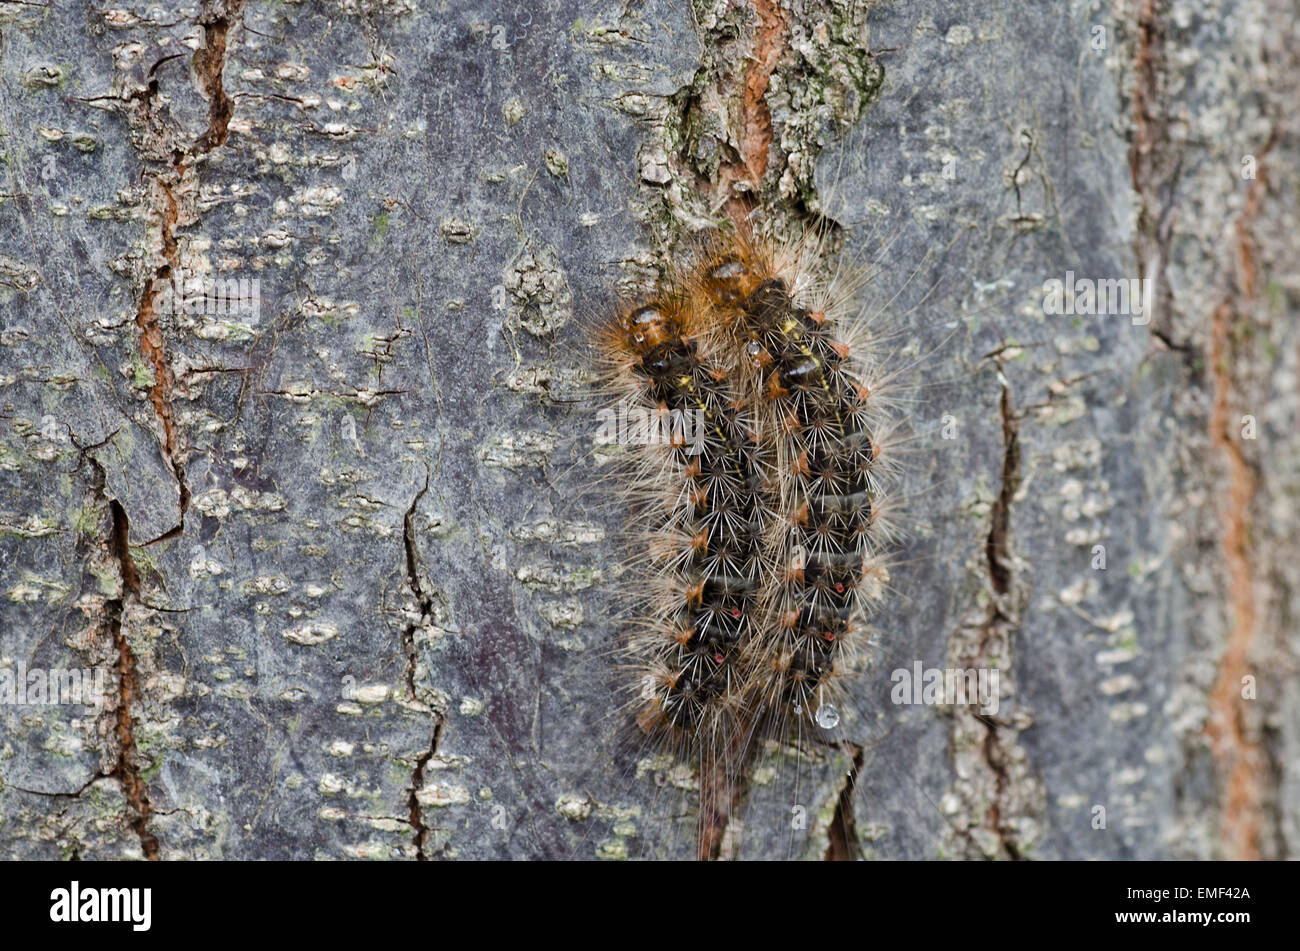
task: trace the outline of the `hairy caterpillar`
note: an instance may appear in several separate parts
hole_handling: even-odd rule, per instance
[[[734,369],[717,353],[693,284],[670,287],[655,300],[625,311],[608,327],[603,341],[610,382],[628,405],[647,412],[652,424],[631,456],[627,496],[635,509],[635,532],[644,546],[642,567],[632,586],[639,592],[623,653],[635,687],[635,722],[644,733],[692,757],[702,775],[731,776],[739,766],[731,758],[743,729],[744,646],[754,631],[761,578],[761,549],[766,522],[752,426],[743,410]]]
[[[866,340],[851,325],[851,288],[842,281],[822,279],[816,270],[821,249],[817,235],[787,246],[751,234],[742,223],[738,231],[712,235],[690,266],[671,275],[654,298],[624,309],[607,325],[602,341],[612,387],[625,403],[648,409],[659,419],[681,412],[699,413],[698,441],[691,447],[678,429],[638,450],[626,493],[634,503],[634,522],[641,549],[633,554],[646,594],[633,606],[621,652],[635,683],[634,719],[646,737],[697,768],[700,792],[697,855],[716,857],[730,814],[744,794],[747,771],[766,740],[838,725],[836,681],[858,637],[865,583],[884,574],[878,559],[886,537],[878,520],[881,480],[877,386],[861,357]]]
[[[831,694],[846,651],[853,649],[858,621],[866,606],[861,597],[866,581],[882,574],[881,549],[887,535],[879,521],[882,492],[878,385],[861,359],[867,344],[861,330],[848,325],[850,299],[836,283],[819,281],[813,267],[816,243],[796,246],[780,257],[769,247],[751,243],[711,264],[710,278],[738,301],[739,315],[725,328],[750,364],[748,402],[757,408],[759,440],[774,456],[773,508],[778,514],[769,529],[765,550],[768,571],[762,599],[766,637],[752,639],[746,666],[757,717],[772,721],[779,734],[791,719],[811,719],[825,729],[836,727],[840,715]]]

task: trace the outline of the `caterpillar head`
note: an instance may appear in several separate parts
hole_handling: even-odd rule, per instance
[[[665,343],[679,338],[682,334],[681,321],[676,309],[667,303],[655,301],[635,308],[624,314],[618,321],[619,343],[626,352],[639,356],[643,356]]]

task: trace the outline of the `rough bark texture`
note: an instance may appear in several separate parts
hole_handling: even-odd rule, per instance
[[[600,500],[583,338],[591,317],[652,280],[708,219],[758,210],[774,231],[796,230],[827,214],[840,261],[872,262],[867,304],[892,328],[913,442],[899,513],[907,534],[835,747],[814,743],[798,766],[782,753],[761,769],[723,852],[744,857],[1012,858],[1291,857],[1300,845],[1300,518],[1297,129],[1300,39],[1292,0],[944,3],[937,0],[631,0],[627,3],[205,0],[187,4],[0,3],[0,668],[103,668],[100,705],[0,705],[0,854],[22,858],[548,858],[694,855],[691,776],[623,751],[610,679],[622,513]],[[998,713],[890,703],[889,671],[920,661],[930,667],[997,667],[1003,694]],[[1077,277],[1153,281],[1151,320],[1045,314],[1043,283]],[[258,279],[254,312],[200,315],[157,303],[177,276]]]

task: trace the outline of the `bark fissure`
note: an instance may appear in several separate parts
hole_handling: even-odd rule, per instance
[[[1000,655],[1005,654],[1009,660],[1010,638],[1019,625],[1014,560],[1011,537],[1012,506],[1021,481],[1020,418],[1012,406],[1009,385],[1003,379],[999,405],[1003,442],[999,492],[990,510],[990,525],[985,544],[985,557],[992,597],[987,618],[979,630],[971,665],[977,668],[997,667]],[[1006,818],[1010,810],[1014,779],[1009,768],[1010,747],[1015,739],[1003,735],[1003,727],[990,718],[966,708],[958,708],[956,715],[973,717],[985,732],[979,747],[980,759],[993,780],[993,793],[988,806],[985,826],[993,835],[998,856],[1012,860],[1022,859],[1022,847]]]
[[[996,596],[991,611],[990,623],[1013,620],[1006,608],[1006,596],[1013,591],[1013,555],[1010,549],[1010,521],[1011,509],[1020,481],[1020,452],[1019,431],[1020,419],[1011,406],[1009,387],[1003,384],[999,406],[1004,446],[1000,475],[1000,492],[992,507],[990,528],[985,548],[991,582]]]
[[[195,144],[200,153],[205,154],[223,144],[227,140],[229,124],[234,112],[233,101],[224,88],[224,72],[230,28],[238,20],[242,7],[242,0],[218,0],[205,6],[199,20],[204,29],[204,46],[195,51],[193,59],[194,70],[202,85],[209,104],[209,126]]]
[[[703,97],[716,93],[729,119],[723,153],[712,170],[695,162],[692,142],[685,136],[676,157],[678,166],[691,174],[699,194],[710,196],[711,213],[722,209],[737,222],[755,209],[758,191],[768,167],[774,132],[771,110],[766,101],[772,76],[789,50],[789,15],[773,0],[749,0],[754,19],[742,68],[735,68],[736,57],[723,55],[735,25],[719,26],[700,40],[717,48],[719,58],[711,62],[708,56],[690,83],[673,100],[681,128],[690,127],[694,113],[710,111]]]
[[[742,217],[754,207],[756,192],[766,172],[774,133],[771,111],[766,101],[772,75],[786,51],[789,29],[787,14],[774,0],[750,0],[757,18],[754,33],[753,53],[744,71],[738,101],[735,132],[739,153],[735,161],[724,163],[719,170],[718,188],[728,193],[727,208],[732,217]],[[739,191],[732,189],[732,182],[742,181],[749,187]]]
[[[704,861],[728,860],[734,858],[738,844],[730,834],[739,829],[740,821],[733,823],[748,797],[749,789],[748,763],[752,761],[755,752],[742,731],[737,731],[737,735],[730,739],[727,751],[715,760],[703,756],[699,765],[700,803],[697,824],[697,859]]]
[[[430,830],[424,819],[422,805],[419,799],[419,793],[423,786],[425,770],[432,759],[437,753],[444,721],[440,715],[436,720],[429,747],[417,760],[412,775],[412,780],[408,800],[409,816],[408,821],[414,831],[413,841],[416,861],[427,861],[428,857],[424,849]]]
[[[864,763],[864,750],[860,745],[845,741],[845,748],[852,756],[851,764],[839,793],[836,808],[828,829],[828,842],[824,861],[853,861],[859,857],[854,799],[857,779]]]
[[[1244,678],[1251,673],[1251,655],[1258,633],[1258,615],[1254,589],[1256,571],[1251,546],[1251,509],[1257,488],[1257,475],[1236,437],[1231,402],[1235,384],[1232,374],[1232,329],[1242,316],[1242,305],[1255,297],[1256,264],[1251,230],[1266,183],[1263,160],[1276,140],[1276,128],[1260,153],[1256,178],[1249,186],[1245,206],[1234,228],[1236,265],[1234,285],[1212,312],[1208,368],[1214,391],[1209,430],[1212,442],[1221,452],[1227,464],[1227,491],[1221,494],[1223,527],[1221,543],[1228,574],[1226,600],[1230,615],[1228,635],[1214,684],[1208,696],[1208,716],[1206,728],[1224,785],[1219,834],[1220,846],[1227,858],[1251,860],[1260,858],[1261,821],[1265,810],[1263,783],[1267,775],[1264,748],[1247,723],[1241,694]]]
[[[181,215],[176,189],[202,158],[226,141],[234,104],[223,86],[229,33],[240,12],[241,3],[220,1],[206,4],[198,19],[204,30],[204,45],[194,52],[191,63],[209,104],[208,126],[188,148],[172,148],[166,172],[153,177],[162,197],[162,207],[157,209],[159,234],[163,260],[145,282],[135,322],[140,332],[140,353],[152,368],[153,380],[148,395],[162,430],[164,456],[178,484],[178,524],[146,544],[155,544],[182,535],[191,495],[186,476],[184,439],[178,425],[173,400],[176,378],[167,349],[157,305],[158,296],[173,280],[178,268],[179,247],[176,234]],[[151,79],[142,96],[148,116],[159,85],[154,74],[161,61],[151,71]]]
[[[1153,303],[1154,315],[1148,314],[1147,332],[1175,350],[1185,350],[1187,345],[1175,341],[1171,326],[1172,290],[1165,274],[1172,223],[1168,211],[1180,168],[1176,150],[1170,148],[1170,124],[1160,104],[1164,71],[1163,54],[1165,28],[1158,18],[1156,0],[1139,0],[1136,22],[1137,34],[1133,66],[1132,105],[1133,139],[1129,153],[1129,168],[1138,210],[1133,249],[1140,278],[1154,282]]]
[[[416,538],[415,517],[421,500],[428,490],[430,474],[426,468],[426,478],[403,517],[403,548],[407,583],[415,597],[419,611],[419,618],[403,628],[403,646],[406,658],[405,685],[409,701],[419,710],[424,706],[417,698],[417,673],[419,665],[419,645],[416,640],[416,631],[430,623],[435,609],[433,594],[425,589],[420,577],[418,544]],[[437,752],[444,723],[443,714],[435,712],[434,728],[429,747],[417,760],[413,769],[408,800],[408,821],[414,831],[413,841],[416,861],[428,861],[425,846],[430,830],[425,821],[419,795],[423,787],[426,768]]]
[[[429,475],[426,470],[426,480],[403,517],[403,543],[407,583],[415,596],[420,611],[418,620],[407,624],[403,630],[403,645],[407,661],[405,679],[408,697],[412,702],[416,702],[416,673],[418,662],[418,647],[415,636],[417,630],[427,624],[433,615],[434,603],[432,595],[424,591],[419,572],[419,558],[414,521],[419,503],[427,491],[429,483]]]
[[[1280,138],[1278,120],[1273,120],[1267,140],[1255,155],[1255,176],[1247,188],[1245,204],[1233,227],[1227,285],[1221,298],[1209,306],[1207,343],[1175,341],[1172,326],[1172,295],[1163,268],[1169,257],[1178,180],[1186,148],[1174,133],[1185,117],[1169,101],[1171,59],[1165,48],[1177,49],[1167,35],[1172,26],[1161,20],[1158,0],[1138,0],[1132,107],[1133,138],[1128,161],[1139,208],[1135,249],[1141,277],[1155,281],[1156,313],[1147,330],[1165,345],[1183,353],[1198,374],[1201,366],[1191,358],[1204,354],[1211,401],[1207,422],[1210,444],[1224,460],[1224,484],[1217,490],[1219,529],[1213,533],[1222,553],[1227,578],[1223,590],[1227,631],[1215,679],[1208,692],[1205,728],[1223,791],[1218,820],[1218,848],[1226,859],[1259,859],[1271,806],[1266,802],[1271,753],[1263,735],[1249,723],[1241,692],[1262,633],[1255,586],[1260,569],[1251,545],[1252,513],[1260,478],[1235,431],[1233,404],[1240,391],[1238,364],[1249,367],[1250,359],[1239,361],[1235,352],[1238,328],[1252,325],[1249,304],[1255,299],[1257,271],[1253,226],[1267,187],[1263,161]]]
[[[149,391],[151,405],[162,429],[163,450],[165,458],[177,482],[179,505],[179,520],[176,526],[150,542],[150,545],[182,534],[190,496],[184,468],[184,455],[176,422],[172,399],[175,378],[167,352],[156,303],[161,290],[171,284],[178,255],[178,246],[174,232],[180,214],[174,188],[164,175],[154,178],[163,195],[164,205],[159,214],[160,237],[164,261],[145,282],[135,322],[140,332],[139,351],[151,368],[153,376]],[[184,157],[178,152],[174,154],[170,172],[178,181],[185,175]]]
[[[128,603],[140,597],[139,575],[130,552],[128,518],[120,502],[110,498],[111,531],[109,547],[119,566],[122,587],[121,596],[105,604],[107,631],[112,641],[118,678],[118,693],[114,727],[119,757],[110,773],[120,784],[131,814],[128,821],[138,837],[145,858],[154,862],[160,858],[158,840],[149,827],[152,809],[147,785],[138,766],[139,752],[135,734],[136,725],[132,705],[141,697],[136,655],[125,632],[123,623]]]

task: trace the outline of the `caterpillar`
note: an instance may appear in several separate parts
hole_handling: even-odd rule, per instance
[[[730,803],[731,782],[742,766],[745,715],[742,662],[758,616],[763,535],[766,525],[757,446],[741,400],[733,365],[718,352],[694,284],[687,282],[621,313],[602,337],[610,385],[651,424],[634,439],[625,494],[635,513],[633,536],[641,540],[641,570],[633,577],[632,624],[622,651],[632,678],[636,724],[644,734],[692,758],[718,801]],[[726,823],[701,811],[700,852],[706,857],[717,848],[709,831]]]
[[[881,578],[889,534],[880,518],[886,462],[881,452],[878,385],[863,356],[870,351],[863,332],[852,325],[852,296],[844,282],[818,274],[822,242],[816,234],[786,246],[752,233],[743,221],[734,231],[716,233],[703,242],[690,267],[669,275],[654,298],[621,309],[605,329],[604,346],[612,385],[625,402],[650,410],[659,419],[691,411],[701,420],[697,442],[689,447],[679,431],[641,451],[631,479],[635,529],[644,549],[636,556],[650,592],[632,610],[621,654],[639,687],[633,718],[645,736],[698,768],[700,792],[697,855],[716,858],[728,819],[744,793],[747,773],[766,740],[809,729],[832,730],[839,723],[838,681],[857,643],[869,580]]]
[[[728,284],[728,295],[736,298],[740,312],[727,330],[750,364],[748,402],[757,407],[759,439],[774,456],[776,518],[770,526],[765,550],[768,569],[763,597],[766,636],[750,642],[748,695],[779,734],[790,720],[811,720],[827,730],[839,722],[834,683],[856,641],[856,624],[866,607],[863,597],[865,582],[882,574],[885,527],[880,521],[883,490],[877,389],[861,359],[868,342],[847,322],[849,299],[835,283],[819,281],[809,264],[817,258],[815,245],[796,246],[782,257],[769,247],[746,242],[742,254],[730,252],[710,264],[710,280]]]

